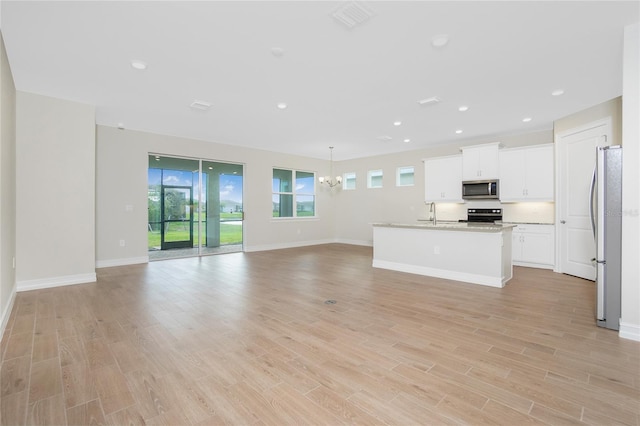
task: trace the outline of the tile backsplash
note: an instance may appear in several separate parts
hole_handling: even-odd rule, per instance
[[[550,224],[555,223],[555,203],[549,202],[523,202],[521,203],[514,203],[502,204],[503,212],[503,221],[508,222],[541,223]]]
[[[467,218],[467,208],[503,208],[503,221],[508,222],[533,223],[538,223],[553,224],[555,221],[555,204],[551,202],[534,202],[508,203],[502,204],[495,201],[473,201],[465,203],[437,203],[436,207],[438,220],[456,221]],[[423,208],[418,218],[420,220],[428,220],[431,216],[428,203]]]

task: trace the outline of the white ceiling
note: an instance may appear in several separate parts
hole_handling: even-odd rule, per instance
[[[373,1],[360,3],[374,14],[368,21],[349,30],[331,16],[335,10],[353,2],[303,1],[202,1],[126,2],[106,1],[1,1],[1,25],[16,89],[95,105],[97,124],[180,136],[326,159],[329,146],[335,146],[333,158],[340,160],[423,148],[441,144],[462,144],[464,140],[552,128],[553,120],[621,95],[623,27],[639,21],[639,2],[586,1],[560,2],[435,2]],[[432,47],[431,38],[438,34],[449,34],[449,43],[443,48]],[[208,111],[193,110],[189,106],[195,99],[212,103]],[[434,95],[442,99],[437,105],[420,106],[417,101]],[[145,61],[149,66],[143,72],[130,67],[133,59]],[[564,96],[551,96],[554,89],[564,89]],[[272,48],[283,48],[283,56],[273,55]],[[281,111],[275,105],[285,101],[289,107]],[[469,111],[458,112],[460,105],[469,105]],[[380,141],[379,136],[390,136],[392,141]]]

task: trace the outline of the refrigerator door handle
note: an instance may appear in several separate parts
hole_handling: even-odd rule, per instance
[[[597,170],[598,169],[594,168],[591,181],[590,188],[590,202],[589,206],[591,225],[593,235],[595,241],[596,237],[596,225],[595,210],[595,206],[596,174]]]

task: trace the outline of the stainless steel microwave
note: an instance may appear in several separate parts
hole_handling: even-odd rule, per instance
[[[462,181],[462,199],[499,199],[499,180],[493,180],[464,181]]]

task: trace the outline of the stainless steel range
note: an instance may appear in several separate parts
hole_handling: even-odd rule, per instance
[[[497,221],[502,221],[502,208],[469,208],[467,211],[467,222],[495,223]]]

